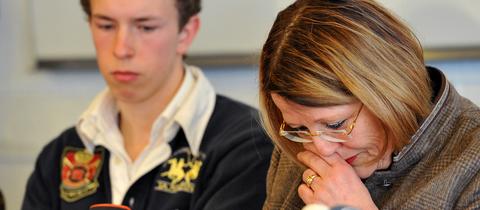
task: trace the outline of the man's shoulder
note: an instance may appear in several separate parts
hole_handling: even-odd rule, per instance
[[[41,159],[47,159],[45,160],[59,158],[65,149],[66,148],[84,148],[84,146],[75,128],[76,127],[70,127],[65,130],[59,135],[48,143],[42,150],[42,151],[39,157]]]
[[[225,96],[217,95],[214,110],[209,120],[207,128],[207,132],[217,132],[222,131],[222,133],[236,132],[236,130],[242,130],[246,129],[252,131],[258,130],[262,130],[260,122],[258,110],[246,104]]]
[[[84,147],[82,142],[79,136],[75,127],[70,127],[66,129],[59,135],[54,139],[53,139],[51,143],[53,144],[57,144],[62,145],[74,147]]]
[[[242,144],[250,144],[250,146],[255,146],[264,145],[268,147],[272,147],[270,141],[266,135],[261,125],[258,111],[253,107],[224,96],[218,95],[214,111],[208,123],[202,142],[203,146],[209,145],[217,148],[221,148],[228,150]]]
[[[249,118],[258,118],[258,110],[255,108],[242,102],[236,100],[222,95],[217,95],[215,105],[214,112],[212,117],[216,117],[222,119],[234,118],[238,117]]]

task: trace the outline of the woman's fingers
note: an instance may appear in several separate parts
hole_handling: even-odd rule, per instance
[[[308,185],[305,184],[301,184],[298,188],[298,192],[299,196],[303,201],[306,204],[317,203],[319,202],[314,199],[314,193],[312,189],[306,186]]]
[[[319,174],[323,172],[322,171],[328,170],[330,167],[330,165],[324,160],[320,157],[313,153],[309,151],[298,152],[297,157],[298,159],[309,168],[313,169],[315,172]]]

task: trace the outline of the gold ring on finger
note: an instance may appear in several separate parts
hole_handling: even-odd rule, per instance
[[[318,176],[316,175],[309,175],[306,179],[305,181],[306,185],[310,188],[312,183],[313,183],[314,179]]]

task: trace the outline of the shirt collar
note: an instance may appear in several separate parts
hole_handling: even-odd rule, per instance
[[[172,124],[176,123],[182,128],[193,155],[199,155],[200,147],[204,132],[206,128],[211,115],[213,113],[215,102],[215,92],[213,87],[198,67],[185,65],[185,78],[179,90],[160,117],[154,122],[153,137],[162,133],[161,127],[169,129]],[[172,140],[176,133],[168,140]],[[165,123],[165,127],[161,125]]]
[[[213,87],[199,68],[192,66],[186,66],[186,70],[190,72],[196,81],[192,87],[189,96],[184,100],[175,116],[175,119],[183,129],[193,155],[198,156],[202,139],[215,105],[216,95]]]
[[[164,129],[168,129],[177,124],[182,128],[193,155],[199,155],[200,144],[202,139],[210,117],[213,112],[215,103],[215,91],[210,83],[199,68],[192,66],[185,65],[185,76],[181,86],[171,101],[163,112],[155,121],[151,135],[151,140],[155,141],[158,137],[164,133]],[[96,97],[89,107],[81,116],[77,123],[76,128],[84,144],[88,150],[92,151],[96,145],[108,144],[108,142],[101,142],[103,138],[95,138],[99,132],[104,132],[110,130],[118,130],[117,122],[118,110],[114,98],[106,88]],[[171,140],[175,135],[168,139]]]
[[[113,97],[107,87],[97,95],[86,111],[84,111],[77,123],[76,128],[79,135],[84,144],[89,151],[93,151],[95,146],[103,144],[103,142],[100,142],[102,138],[97,138],[97,136],[100,132],[108,130],[118,130],[117,121],[118,123],[118,110],[115,102]]]

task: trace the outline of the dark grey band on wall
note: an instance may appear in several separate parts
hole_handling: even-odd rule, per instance
[[[250,54],[246,53],[244,54],[239,54],[197,55],[192,55],[185,58],[186,63],[204,68],[228,67],[235,66],[254,66],[258,65],[259,59],[259,55],[254,53]],[[94,70],[98,69],[96,60],[93,56],[92,58],[86,58],[78,59],[80,58],[62,59],[39,59],[37,62],[37,68],[41,70]]]
[[[449,60],[467,60],[480,59],[480,46],[472,46],[470,47],[456,47],[434,48],[426,48],[424,51],[425,60],[428,61]]]
[[[204,68],[228,67],[235,66],[258,66],[259,62],[259,53],[239,53],[237,54],[220,54],[198,55],[186,56],[186,63]],[[425,49],[425,60],[428,61],[451,60],[473,60],[477,59],[480,60],[480,46],[476,46],[472,47],[459,47],[437,48],[429,48]],[[80,58],[62,59],[39,59],[37,62],[37,68],[43,70],[97,70],[97,65],[96,61],[94,57],[91,58],[86,58],[78,59]]]

